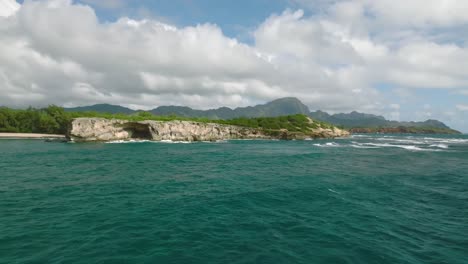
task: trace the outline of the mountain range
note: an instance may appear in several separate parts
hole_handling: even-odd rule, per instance
[[[267,103],[254,106],[240,107],[233,109],[227,107],[205,110],[198,110],[183,106],[160,106],[154,109],[148,111],[155,115],[174,115],[184,117],[192,117],[214,119],[231,119],[241,117],[271,117],[298,114],[303,114],[309,116],[314,119],[330,123],[334,125],[350,129],[358,129],[362,132],[362,127],[370,131],[367,132],[385,132],[385,128],[393,128],[392,132],[394,132],[394,128],[422,128],[430,132],[457,133],[458,131],[453,130],[442,122],[431,119],[421,122],[403,122],[388,120],[381,116],[356,112],[347,113],[329,114],[320,110],[312,112],[299,99],[291,97],[285,97]],[[89,111],[102,112],[114,114],[132,114],[140,111],[116,105],[104,104],[95,104],[97,105],[69,108],[65,108],[66,111],[75,112],[84,112]],[[410,130],[401,130],[407,132]],[[371,130],[379,128],[379,130]]]

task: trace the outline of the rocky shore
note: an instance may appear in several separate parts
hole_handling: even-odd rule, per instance
[[[318,138],[327,138],[344,137],[349,136],[349,132],[334,127],[330,128],[325,128],[319,127],[315,129],[311,129],[307,133],[291,132],[285,129],[270,131],[265,131],[261,129],[221,124],[190,121],[131,121],[114,119],[94,118],[77,118],[72,121],[68,130],[67,137],[70,141],[79,142],[130,140],[134,139],[160,141],[166,140],[177,141],[210,141],[236,139],[283,139],[288,140],[295,139]]]

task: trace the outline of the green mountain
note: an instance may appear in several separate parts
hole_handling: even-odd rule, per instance
[[[450,129],[447,125],[437,120],[430,119],[422,122],[403,122],[386,120],[383,116],[379,116],[371,114],[367,114],[355,112],[347,113],[342,113],[331,115],[325,112],[319,111],[314,112],[310,112],[309,116],[315,119],[328,122],[335,125],[342,126],[348,128],[381,128],[398,127],[429,128]]]
[[[359,132],[381,132],[396,133],[400,131],[403,133],[460,133],[457,131],[453,130],[443,123],[436,120],[427,120],[423,122],[408,122],[390,121],[381,116],[370,114],[361,113],[354,111],[350,113],[340,113],[331,115],[325,112],[321,111],[310,112],[308,107],[296,98],[290,97],[278,99],[265,104],[246,107],[241,107],[233,109],[227,107],[205,110],[198,110],[183,106],[161,106],[149,111],[155,115],[172,115],[189,118],[225,119],[225,120],[243,117],[251,118],[264,117],[273,117],[300,114],[307,115],[314,119]],[[64,109],[69,112],[95,112],[115,114],[134,114],[138,112],[122,106],[105,104],[99,104],[97,105]]]
[[[309,114],[312,118],[328,122],[337,125],[349,128],[352,127],[369,127],[382,126],[386,126],[390,123],[384,117],[370,114],[359,113],[355,111],[348,113],[342,113],[331,115],[327,113],[320,111],[316,111]]]
[[[243,107],[232,109],[226,107],[222,107],[217,109],[204,110],[195,110],[188,107],[176,106],[161,106],[150,111],[152,113],[156,115],[173,115],[187,117],[200,117],[214,119],[229,119],[241,117],[273,117],[298,114],[302,114],[309,115],[309,108],[296,98],[289,97],[287,98],[281,98],[262,105]]]
[[[128,108],[117,105],[105,104],[95,104],[97,105],[68,108],[64,108],[66,112],[97,112],[102,113],[121,114],[131,114],[136,112],[137,111]]]

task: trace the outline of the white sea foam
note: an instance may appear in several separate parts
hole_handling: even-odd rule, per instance
[[[106,144],[120,144],[137,143],[141,143],[150,142],[150,140],[139,140],[132,139],[128,140],[117,140],[106,142]]]
[[[211,141],[205,140],[207,141],[198,141],[196,142],[207,143],[213,143],[211,144],[216,143],[226,143],[229,141],[225,140],[219,140]]]
[[[421,145],[429,143],[427,141],[423,139],[411,138],[402,139],[392,138],[377,138],[374,140],[389,142],[393,142],[409,144],[414,144]]]
[[[394,145],[416,145],[419,147],[430,147],[442,149],[447,149],[451,145],[463,145],[468,144],[468,139],[458,138],[446,138],[426,137],[408,136],[404,137],[388,136],[381,137],[377,137],[373,138],[373,140]]]
[[[316,143],[318,144],[313,144],[314,146],[323,147],[339,147],[340,145],[334,142],[329,142],[324,144]]]
[[[412,151],[442,151],[438,149],[427,149],[423,148],[413,145],[403,145],[395,144],[381,143],[383,144],[375,143],[364,143],[363,145],[373,146],[377,147],[381,147],[400,148]]]
[[[430,146],[430,147],[434,147],[443,149],[447,149],[449,148],[448,145],[444,144],[433,144],[431,145]]]
[[[454,138],[437,138],[425,137],[424,139],[428,141],[429,142],[448,143],[457,144],[461,144],[468,143],[468,139]]]
[[[350,146],[354,148],[365,149],[376,149],[380,147],[372,146],[364,146],[361,144],[353,144]]]
[[[351,135],[351,138],[369,138],[372,136],[364,135]]]
[[[157,142],[161,143],[174,144],[189,144],[194,142],[188,141],[180,141],[166,140],[162,140],[160,141],[155,141],[157,144]]]

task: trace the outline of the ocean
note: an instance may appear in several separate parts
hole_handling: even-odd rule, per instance
[[[186,144],[166,142],[96,143],[54,143],[37,140],[0,140],[0,263],[328,263],[443,263],[468,264],[468,136],[400,135],[355,135],[347,139],[296,141],[241,141],[203,142]]]

